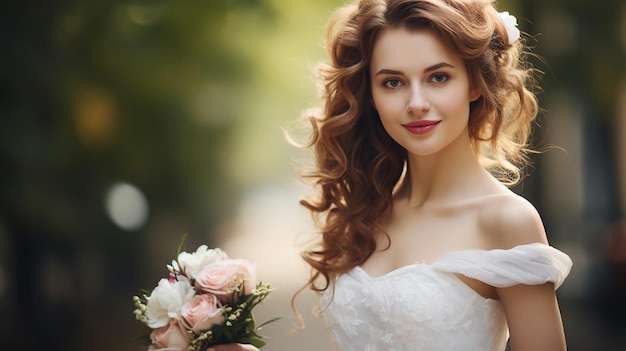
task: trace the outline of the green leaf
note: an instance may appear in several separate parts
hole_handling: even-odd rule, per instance
[[[184,233],[178,246],[177,251],[177,257],[182,251],[183,245],[187,237],[188,233]]]
[[[282,319],[282,317],[278,317],[271,319],[263,323],[256,328],[256,330],[260,330],[263,326],[276,322]]]

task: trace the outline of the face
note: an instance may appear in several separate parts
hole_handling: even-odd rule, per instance
[[[387,29],[380,33],[374,46],[370,68],[373,102],[385,129],[391,137],[408,151],[409,155],[426,156],[435,154],[454,145],[463,143],[469,148],[468,124],[470,102],[478,98],[478,94],[471,91],[468,76],[464,62],[454,51],[443,43],[436,34],[430,30]]]

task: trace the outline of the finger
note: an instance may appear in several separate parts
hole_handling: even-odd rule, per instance
[[[234,344],[227,344],[217,345],[207,349],[206,351],[259,351],[257,348],[251,345],[245,344],[236,344],[232,343]]]

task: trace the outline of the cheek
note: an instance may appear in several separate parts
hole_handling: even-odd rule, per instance
[[[398,109],[396,105],[386,102],[381,104],[377,105],[378,116],[382,126],[387,135],[395,139],[396,134],[398,133],[397,129],[402,121],[402,108]]]
[[[405,110],[399,98],[395,96],[384,96],[380,97],[374,97],[373,100],[374,105],[382,122],[396,118],[402,115]]]
[[[470,103],[469,92],[465,89],[458,89],[445,94],[440,94],[434,104],[443,110],[447,111],[448,117],[457,116],[461,118],[469,118]]]

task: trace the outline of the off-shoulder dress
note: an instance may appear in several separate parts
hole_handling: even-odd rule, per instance
[[[546,244],[534,243],[521,245],[508,249],[483,250],[475,249],[452,251],[427,264],[417,263],[405,266],[379,277],[371,277],[359,266],[338,277],[334,284],[322,294],[320,302],[321,316],[336,348],[345,351],[446,351],[451,350],[504,351],[508,337],[508,329],[503,309],[499,301],[483,297],[459,279],[461,275],[478,280],[495,287],[507,287],[519,284],[536,285],[552,282],[556,289],[561,285],[571,269],[572,261],[566,254]]]

